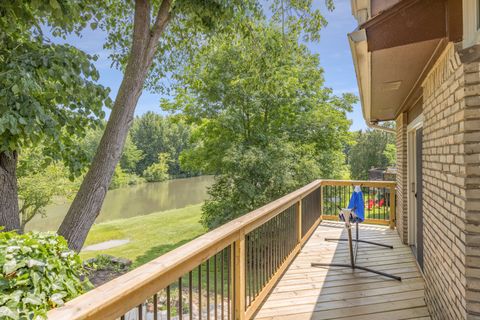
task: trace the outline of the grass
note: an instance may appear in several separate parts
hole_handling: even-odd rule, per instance
[[[207,232],[200,223],[201,208],[200,204],[183,208],[154,213],[147,215],[101,223],[93,226],[86,240],[85,246],[118,239],[128,239],[131,241],[124,245],[106,250],[85,252],[80,254],[83,259],[88,259],[96,256],[100,254],[109,254],[114,256],[127,258],[133,261],[133,267],[136,267],[154,259],[159,256]]]

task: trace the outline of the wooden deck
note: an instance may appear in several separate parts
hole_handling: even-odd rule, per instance
[[[430,319],[424,298],[424,281],[418,270],[412,253],[409,247],[402,244],[396,232],[385,227],[366,225],[360,226],[360,239],[375,241],[393,245],[394,250],[360,243],[357,261],[359,265],[402,276],[401,282],[363,271],[332,267],[328,268],[315,268],[310,266],[310,262],[325,262],[349,263],[348,248],[347,242],[325,242],[324,237],[346,237],[346,232],[342,224],[335,222],[323,222],[317,229],[279,281],[256,315],[255,319],[290,319],[294,320],[311,319],[348,319],[353,320],[366,319],[370,320],[385,319]]]

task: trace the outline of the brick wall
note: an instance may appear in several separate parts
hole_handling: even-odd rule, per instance
[[[467,289],[466,298],[467,310],[470,319],[480,319],[480,62],[468,63],[464,65],[465,75],[465,105],[464,116],[465,120],[464,125],[464,155],[459,155],[459,162],[464,163],[466,179],[465,181],[466,197],[466,227],[465,231],[466,257],[466,285]]]
[[[407,113],[402,113],[396,120],[396,124],[397,132],[396,137],[397,159],[397,171],[396,180],[397,184],[396,189],[397,198],[396,209],[396,227],[402,241],[406,244],[407,242],[407,190]]]
[[[424,248],[424,272],[426,284],[426,299],[433,319],[467,319],[467,306],[466,295],[467,291],[466,268],[466,205],[467,201],[465,140],[466,134],[465,78],[464,67],[453,45],[449,45],[436,64],[423,84],[423,111],[424,115],[423,134],[423,178]]]

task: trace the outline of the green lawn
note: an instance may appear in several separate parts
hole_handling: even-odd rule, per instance
[[[111,221],[94,225],[87,238],[85,246],[99,243],[110,240],[119,239],[129,239],[130,242],[121,246],[101,251],[87,252],[82,252],[81,257],[86,260],[99,254],[109,254],[114,256],[128,258],[134,262],[133,267],[141,265],[201,235],[207,231],[200,225],[201,204],[192,206],[131,218]]]

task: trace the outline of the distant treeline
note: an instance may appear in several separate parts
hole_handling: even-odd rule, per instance
[[[122,186],[126,184],[133,184],[138,183],[138,177],[143,178],[149,181],[162,181],[171,178],[188,177],[198,175],[198,172],[185,170],[180,167],[179,158],[181,152],[190,147],[191,126],[184,123],[180,118],[173,116],[164,116],[150,111],[140,116],[136,117],[127,138],[120,162],[116,170],[112,183],[111,188]],[[82,146],[87,153],[91,161],[103,133],[103,129],[98,129],[94,130],[90,130],[81,142]]]

